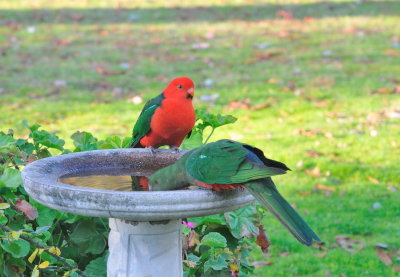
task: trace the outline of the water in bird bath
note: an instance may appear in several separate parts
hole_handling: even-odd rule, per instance
[[[155,170],[140,171],[129,169],[111,169],[113,170],[91,171],[83,171],[78,173],[74,173],[61,176],[58,180],[60,182],[66,184],[83,187],[94,189],[98,189],[120,191],[148,191],[148,178]],[[188,189],[195,189],[198,187],[192,186]]]
[[[80,172],[76,174],[70,174],[61,176],[58,181],[62,183],[67,184],[89,188],[96,189],[110,190],[119,191],[144,191],[148,190],[148,177],[154,172],[150,170],[138,172],[137,170],[127,169],[111,169],[113,170],[91,171],[86,171]]]

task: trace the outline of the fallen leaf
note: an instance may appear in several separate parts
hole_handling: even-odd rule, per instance
[[[306,174],[312,176],[316,177],[320,177],[321,175],[320,169],[317,165],[314,169],[308,170],[305,171]]]
[[[192,230],[190,234],[189,235],[188,243],[188,247],[192,247],[200,244],[199,235],[198,233],[193,230]]]
[[[379,184],[379,182],[376,178],[370,177],[368,177],[368,180],[373,183],[378,184]]]
[[[122,75],[126,73],[126,71],[110,71],[104,67],[104,66],[100,64],[96,64],[95,67],[96,72],[104,76],[109,76]]]
[[[183,264],[184,262],[188,267],[192,268],[196,267],[196,262],[188,260],[183,260]]]
[[[384,51],[385,54],[391,56],[400,57],[400,51],[393,49],[388,49]]]
[[[234,110],[237,109],[241,108],[246,109],[250,109],[250,102],[251,102],[250,98],[247,98],[243,100],[235,100],[228,103],[227,107]]]
[[[393,266],[393,268],[396,272],[400,272],[400,266]]]
[[[279,10],[278,13],[278,15],[282,17],[285,20],[293,20],[293,13],[289,11],[283,10]]]
[[[379,258],[382,262],[388,266],[392,266],[393,264],[392,260],[386,252],[381,248],[376,248],[376,252]]]
[[[282,117],[287,117],[288,115],[288,113],[286,111],[282,110],[279,111],[279,112]]]
[[[303,21],[306,22],[310,22],[314,20],[314,17],[310,16],[307,16],[303,18]]]
[[[318,101],[314,103],[315,106],[321,108],[325,108],[329,106],[329,104],[325,101]]]
[[[318,156],[324,155],[322,153],[317,151],[314,151],[310,150],[312,151],[307,151],[306,154],[307,156],[315,158],[316,157],[320,157]]]
[[[399,86],[395,86],[392,88],[387,88],[389,87],[381,88],[377,89],[370,92],[370,94],[379,94],[383,95],[392,94],[400,94],[400,90]]]
[[[57,46],[67,46],[73,43],[70,40],[66,39],[58,39],[54,41],[53,44]]]
[[[315,187],[316,190],[321,190],[333,192],[337,190],[336,189],[331,187],[320,184],[317,184]]]
[[[270,105],[272,104],[266,103],[260,103],[262,104],[258,104],[250,107],[250,110],[259,110],[264,109],[272,106]]]
[[[263,253],[268,253],[268,249],[271,243],[270,243],[262,225],[258,225],[259,233],[257,236],[256,242],[260,247]]]
[[[286,257],[290,255],[290,253],[288,252],[282,252],[278,255],[281,257]]]
[[[274,263],[270,260],[266,261],[255,261],[251,264],[257,269],[258,268],[260,268],[267,265],[271,265]]]
[[[269,84],[276,84],[281,82],[281,80],[276,78],[270,78],[268,81]]]
[[[355,239],[348,237],[340,235],[335,237],[335,240],[339,247],[343,249],[348,252],[352,253],[356,253],[360,251],[365,248],[365,244],[364,241]]]
[[[30,204],[25,200],[17,198],[16,200],[16,204],[14,206],[15,209],[24,213],[26,217],[30,220],[33,220],[37,218],[38,216],[38,214],[37,209]]]

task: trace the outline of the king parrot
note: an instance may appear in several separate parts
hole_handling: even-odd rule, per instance
[[[136,148],[150,147],[155,148],[166,145],[176,149],[180,146],[185,137],[192,129],[195,123],[195,115],[194,108],[192,104],[192,100],[194,95],[194,83],[189,77],[178,77],[171,81],[171,82],[160,95],[148,101],[141,112],[133,129],[131,147]]]
[[[302,218],[280,194],[270,176],[285,174],[289,168],[283,163],[266,158],[261,150],[250,145],[230,140],[220,140],[220,141],[209,143],[186,153],[175,163],[157,171],[150,177],[149,184],[151,190],[166,190],[182,188],[189,184],[212,189],[217,191],[227,189],[231,189],[240,187],[244,187],[283,224],[296,239],[303,244],[309,246],[315,241],[321,241],[318,237]]]

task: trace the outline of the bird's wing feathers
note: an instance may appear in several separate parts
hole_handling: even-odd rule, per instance
[[[284,174],[287,172],[286,171],[280,168],[268,167],[263,164],[258,164],[253,162],[247,161],[240,165],[239,169],[236,175],[231,178],[234,184],[235,183],[241,183],[249,181],[249,180],[253,180],[272,176],[277,175]]]
[[[139,142],[141,138],[143,138],[150,130],[152,116],[153,116],[157,108],[161,106],[161,102],[162,102],[164,98],[163,93],[160,94],[160,95],[148,101],[145,105],[140,114],[138,119],[137,120],[133,129],[132,136],[132,140],[131,147],[135,147]]]
[[[243,183],[251,180],[263,178],[279,174],[284,174],[285,170],[279,168],[275,168],[256,163],[248,159],[248,150],[240,143],[233,142],[228,140],[224,140],[215,143],[211,143],[193,151],[186,161],[186,168],[190,176],[201,182],[209,184],[226,184]]]

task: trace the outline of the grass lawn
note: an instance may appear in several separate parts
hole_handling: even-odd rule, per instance
[[[237,123],[220,128],[211,139],[230,138],[253,144],[264,150],[268,157],[285,162],[293,171],[274,179],[283,195],[294,205],[325,242],[323,250],[301,246],[270,214],[265,217],[265,226],[272,244],[268,256],[255,249],[253,256],[257,268],[255,276],[398,276],[400,269],[400,186],[399,167],[400,145],[400,5],[398,1],[247,0],[179,1],[118,1],[49,1],[0,0],[0,130],[14,129],[17,135],[26,135],[20,120],[26,119],[31,123],[38,122],[47,130],[56,132],[70,144],[69,136],[77,130],[89,131],[100,138],[114,134],[128,136],[142,106],[133,100],[147,100],[158,94],[172,78],[183,75],[191,77],[196,83],[195,106],[238,117]],[[385,244],[388,248],[377,252],[376,243]]]

